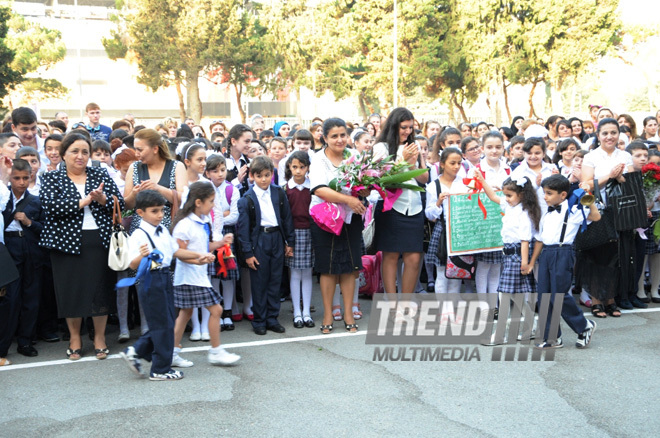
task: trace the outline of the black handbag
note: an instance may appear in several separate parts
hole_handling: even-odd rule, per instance
[[[642,189],[643,185],[641,172],[630,172],[625,175],[625,182],[620,183],[615,180],[608,183],[606,187],[606,191],[608,198],[608,207],[612,207],[615,227],[619,231],[628,231],[640,228],[647,228],[648,222],[646,203]]]
[[[613,208],[610,206],[600,208],[601,219],[588,225],[586,231],[578,233],[574,241],[575,247],[578,251],[583,251],[592,249],[618,240],[618,233],[615,226]],[[597,202],[602,205],[602,200],[597,180],[595,178],[594,183],[594,194]]]
[[[436,255],[440,264],[445,264],[448,256],[447,245],[447,228],[443,212],[435,226],[442,226],[442,231],[440,235],[437,251]],[[438,197],[441,192],[441,186],[438,179],[435,180],[436,190]]]

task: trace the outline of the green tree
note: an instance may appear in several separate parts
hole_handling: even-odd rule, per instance
[[[9,90],[22,80],[22,75],[11,67],[16,53],[9,47],[7,38],[8,30],[8,22],[11,16],[11,9],[4,7],[0,7],[0,99],[4,98],[9,92]]]
[[[63,60],[66,54],[66,47],[61,38],[61,31],[45,28],[36,23],[32,22],[17,14],[12,13],[8,23],[9,27],[7,45],[15,52],[15,56],[10,65],[11,69],[21,75],[23,79],[15,88],[14,92],[10,93],[9,105],[12,106],[12,100],[19,100],[24,104],[31,101],[64,96],[69,90],[55,79],[47,79],[42,77],[43,73],[59,61]]]

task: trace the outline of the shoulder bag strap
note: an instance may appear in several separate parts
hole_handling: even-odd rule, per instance
[[[113,226],[121,225],[122,222],[121,217],[121,210],[117,195],[112,195],[113,201],[113,214],[112,218],[113,222]]]

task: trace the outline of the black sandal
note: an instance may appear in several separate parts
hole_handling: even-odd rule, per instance
[[[76,349],[74,350],[70,348],[69,347],[66,351],[67,358],[72,361],[75,361],[81,359],[82,355],[82,349]]]
[[[606,312],[609,316],[617,318],[622,316],[622,314],[615,303],[611,303],[604,308]]]
[[[354,323],[352,324],[346,324],[345,322],[345,327],[348,332],[352,333],[356,333],[358,330],[358,325]]]
[[[331,324],[327,325],[321,325],[320,330],[322,333],[323,334],[329,334],[331,333],[333,329],[333,325]]]
[[[603,304],[595,304],[591,306],[591,309],[592,315],[598,318],[605,318],[607,317],[607,313]]]

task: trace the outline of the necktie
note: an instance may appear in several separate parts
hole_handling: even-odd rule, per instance
[[[162,226],[160,224],[156,229],[155,233],[157,236],[161,234],[163,230]]]
[[[561,209],[562,209],[561,205],[559,205],[555,207],[549,206],[548,207],[548,213],[550,213],[554,211],[558,211],[556,212],[561,213]]]

